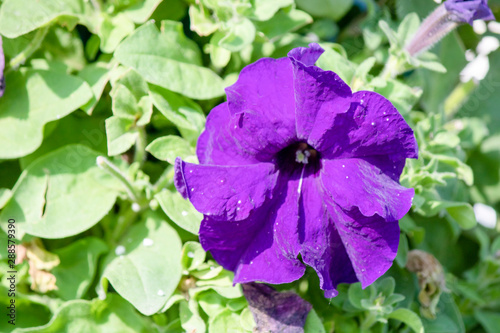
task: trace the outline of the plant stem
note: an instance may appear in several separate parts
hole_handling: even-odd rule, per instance
[[[107,171],[111,174],[123,184],[125,188],[127,193],[132,201],[135,203],[137,202],[138,196],[134,188],[131,183],[123,173],[113,164],[106,158],[102,156],[98,156],[96,161],[98,166]]]
[[[397,57],[392,54],[390,54],[388,59],[380,75],[381,78],[386,80],[390,78],[395,78],[399,73],[399,62],[397,58]]]
[[[113,231],[112,242],[113,240],[113,246],[118,243],[121,238],[125,232],[133,222],[137,219],[138,213],[134,211],[134,210],[130,208],[122,215],[118,217],[116,226]]]
[[[49,25],[46,25],[38,29],[33,39],[23,51],[10,60],[9,67],[8,71],[17,69],[20,65],[24,63],[40,46],[48,32],[49,28]]]
[[[145,160],[146,156],[146,151],[145,149],[147,145],[147,135],[144,126],[140,126],[139,128],[138,126],[138,136],[135,147],[134,162],[139,162],[140,166],[142,166]]]
[[[377,321],[377,317],[375,312],[371,311],[369,311],[367,315],[361,324],[361,329],[363,330],[367,330],[371,328]]]
[[[173,181],[174,172],[174,168],[170,165],[162,174],[155,184],[153,188],[153,194],[155,194],[159,192],[164,188],[170,185]]]

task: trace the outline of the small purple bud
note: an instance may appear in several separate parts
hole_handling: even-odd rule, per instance
[[[0,35],[0,97],[2,97],[4,93],[5,87],[5,81],[4,74],[5,62],[3,50],[2,45],[2,38]]]
[[[304,333],[304,328],[307,317],[312,308],[311,304],[304,300],[298,295],[291,291],[279,292],[264,284],[251,283],[242,284],[243,292],[248,302],[250,311],[252,312],[256,325],[254,332],[277,332]]]
[[[449,0],[436,8],[422,23],[411,41],[407,44],[405,48],[411,56],[416,56],[426,51],[457,27],[459,24],[466,23],[472,24],[473,20],[479,19],[486,20],[493,20],[495,19],[490,9],[487,4],[487,0]]]
[[[452,16],[454,21],[458,22],[469,23],[471,26],[474,20],[496,20],[490,8],[488,7],[487,0],[449,0],[444,3],[445,8]]]

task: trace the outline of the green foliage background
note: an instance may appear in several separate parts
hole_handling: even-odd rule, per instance
[[[460,82],[459,74],[466,64],[464,50],[475,48],[481,38],[466,24],[445,38],[429,53],[418,59],[407,59],[402,49],[427,14],[437,6],[432,0],[224,0],[0,0],[0,28],[6,60],[6,93],[0,100],[0,309],[10,305],[7,243],[10,219],[15,219],[17,249],[16,326],[9,324],[4,314],[0,323],[1,332],[251,332],[256,325],[239,285],[232,286],[232,273],[221,269],[196,241],[201,215],[177,194],[173,186],[173,162],[177,156],[196,163],[195,145],[209,111],[224,100],[224,87],[234,83],[243,67],[263,57],[283,57],[292,48],[318,41],[326,51],[317,66],[334,71],[355,90],[375,90],[392,101],[414,130],[419,144],[419,159],[408,161],[400,183],[417,191],[411,212],[401,220],[401,243],[394,266],[377,282],[363,291],[359,284],[340,285],[338,298],[324,299],[317,276],[309,270],[301,280],[276,288],[294,291],[313,305],[304,332],[497,332],[500,325],[500,228],[489,229],[477,224],[472,204],[480,202],[500,210],[500,50],[489,54],[490,72],[481,82]],[[406,268],[413,248],[433,255],[418,276]],[[500,0],[488,1],[496,14],[500,14]],[[399,66],[399,73],[387,69],[394,60]]]

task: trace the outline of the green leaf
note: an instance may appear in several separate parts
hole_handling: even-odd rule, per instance
[[[50,133],[46,130],[45,137],[42,145],[34,152],[20,159],[20,165],[22,169],[26,169],[33,161],[55,150],[70,144],[80,144],[88,146],[91,149],[104,155],[106,154],[106,138],[104,126],[102,118],[94,117],[87,117],[78,113],[73,113],[60,120],[49,125],[53,125],[56,127]]]
[[[460,138],[456,135],[450,132],[445,131],[445,132],[438,132],[429,144],[433,146],[444,146],[449,148],[453,148],[457,147],[460,143]]]
[[[155,197],[158,201],[161,207],[168,217],[180,227],[194,234],[198,234],[200,225],[203,215],[196,211],[192,204],[187,200],[183,199],[177,192],[172,192],[166,189],[155,195]]]
[[[338,74],[340,78],[344,81],[349,84],[352,80],[354,76],[356,70],[356,66],[349,61],[346,57],[330,47],[326,44],[322,44],[322,46],[325,51],[320,57],[317,62],[317,66],[318,66],[324,70],[330,70]]]
[[[133,146],[140,136],[139,127],[147,125],[150,121],[152,113],[152,102],[149,93],[148,85],[144,79],[134,70],[128,70],[122,74],[113,84],[113,88],[110,94],[112,98],[112,106],[113,116],[106,120],[106,129],[108,145],[108,155],[112,156],[124,153]]]
[[[292,0],[276,0],[272,1],[264,0],[254,0],[254,19],[261,21],[266,21],[272,18],[277,13],[280,8],[286,7],[291,5],[295,2]]]
[[[82,145],[68,145],[36,160],[23,172],[13,189],[13,197],[2,211],[1,216],[2,221],[7,221],[8,217],[15,216],[19,232],[24,232],[34,236],[46,238],[62,238],[75,235],[90,228],[100,220],[112,207],[120,190],[121,184],[107,173],[96,165],[96,159],[99,154]]]
[[[377,292],[382,294],[386,298],[393,294],[394,292],[396,282],[395,282],[394,278],[389,276],[383,279],[378,280],[376,284],[377,288]]]
[[[304,333],[326,333],[325,327],[324,326],[321,320],[318,315],[314,310],[315,309],[311,309],[307,316],[304,328]]]
[[[474,181],[474,176],[471,167],[463,162],[458,158],[446,155],[438,154],[432,154],[432,157],[436,158],[438,161],[451,166],[455,168],[458,178],[463,180],[467,185],[471,186]]]
[[[396,261],[400,267],[404,267],[406,266],[407,258],[407,254],[409,250],[409,246],[407,237],[404,233],[400,233],[400,240],[397,253],[396,260]]]
[[[439,332],[462,333],[466,333],[463,321],[459,310],[453,299],[453,295],[446,293],[442,293],[438,304],[438,308],[436,313],[437,317],[434,319],[428,319],[424,317],[421,318],[424,325],[424,332]]]
[[[118,155],[123,153],[130,149],[135,143],[138,137],[138,132],[135,128],[133,120],[128,119],[115,116],[106,119],[106,131],[107,139],[108,155],[111,156]]]
[[[109,80],[110,74],[106,63],[101,62],[97,62],[88,65],[83,68],[78,74],[78,76],[87,82],[91,88],[94,96],[89,102],[82,107],[82,108],[87,114],[91,115],[94,109],[101,97],[105,87]]]
[[[396,5],[397,13],[399,18],[402,19],[407,15],[414,12],[418,14],[421,19],[425,18],[433,10],[437,7],[436,3],[431,1],[411,0],[397,0]]]
[[[219,33],[214,34],[210,40],[210,44],[208,45],[210,50],[210,58],[214,66],[218,68],[222,68],[226,66],[229,62],[231,57],[231,52],[228,50],[219,46],[219,41],[225,36],[221,32],[217,32]]]
[[[184,160],[195,164],[197,160],[194,149],[187,141],[178,136],[172,135],[168,136],[162,137],[156,139],[147,146],[146,149],[149,152],[155,157],[160,160],[166,161],[171,164],[174,165],[176,157],[179,157]]]
[[[354,283],[349,287],[348,294],[348,298],[351,304],[356,308],[361,309],[365,309],[362,305],[362,300],[368,300],[375,296],[375,289],[373,285],[369,286],[362,290],[361,283]]]
[[[181,253],[181,241],[175,230],[164,221],[155,215],[151,214],[138,224],[134,225],[123,239],[123,243],[118,246],[124,247],[124,255],[117,250],[118,253],[105,268],[102,279],[107,279],[118,293],[136,307],[142,314],[151,315],[159,311],[166,303],[168,299],[173,293],[181,278],[181,265],[179,260]]]
[[[253,23],[249,19],[245,18],[241,18],[237,21],[234,21],[230,26],[230,30],[219,42],[219,46],[220,46],[232,52],[236,52],[240,51],[244,48],[252,43],[255,37],[256,29]]]
[[[422,322],[419,316],[412,311],[404,308],[399,308],[388,315],[388,319],[393,319],[401,321],[411,328],[414,332],[419,333],[424,333],[424,330]]]
[[[187,139],[197,139],[205,125],[205,116],[200,106],[192,101],[164,88],[150,84],[150,94],[153,102],[156,107],[165,117],[178,127],[182,134]]]
[[[296,0],[298,7],[311,14],[318,17],[327,17],[337,21],[345,15],[353,5],[354,0]]]
[[[97,262],[100,256],[107,251],[108,248],[104,242],[97,238],[93,237],[89,237],[78,240],[66,247],[59,249],[53,252],[60,258],[60,264],[50,271],[56,278],[57,294],[63,299],[68,300],[80,298],[84,296],[94,279],[97,267]]]
[[[387,80],[385,86],[375,87],[375,92],[379,93],[391,101],[391,102],[397,109],[400,113],[404,115],[408,114],[419,99],[422,93],[421,89],[413,88],[399,81],[390,79],[391,80]]]
[[[247,308],[246,308],[241,312],[240,317],[240,323],[243,328],[248,331],[253,332],[254,329],[256,325],[253,315],[249,309]],[[305,331],[305,332],[310,333],[327,333],[323,331],[313,331],[309,332]],[[315,310],[310,310],[309,315],[314,311]],[[306,321],[306,326],[307,324],[307,319]]]
[[[137,1],[131,6],[123,10],[122,13],[134,22],[140,24],[145,22],[151,16],[158,6],[163,0],[146,0],[144,1]]]
[[[206,333],[206,324],[200,316],[198,310],[198,304],[193,298],[189,302],[185,301],[180,301],[179,315],[181,323],[182,328],[187,332]]]
[[[470,229],[476,226],[477,222],[475,216],[473,208],[470,204],[466,203],[461,203],[456,205],[452,206],[446,208],[446,210],[451,217],[464,229]]]
[[[225,310],[225,306],[226,300],[214,291],[213,290],[209,290],[199,294],[197,298],[200,306],[209,318],[215,317],[219,313]]]
[[[184,244],[182,249],[181,256],[181,264],[183,269],[187,271],[193,270],[199,267],[205,260],[206,254],[201,245],[197,242],[189,241]]]
[[[211,16],[207,9],[193,5],[192,4],[189,8],[190,26],[191,30],[195,31],[198,35],[203,36],[208,36],[217,31],[219,25]]]
[[[89,101],[93,95],[89,85],[80,78],[55,71],[29,70],[27,71],[11,71],[6,77],[6,84],[8,88],[0,101],[0,141],[2,145],[0,152],[0,159],[6,159],[22,157],[36,150],[42,142],[43,136],[43,128],[46,123],[64,117]]]
[[[399,40],[402,47],[406,45],[415,34],[420,25],[420,19],[416,13],[407,14],[400,24],[397,31],[397,39]]]
[[[12,192],[10,189],[4,188],[0,188],[0,209],[2,209],[12,197]]]
[[[223,95],[223,80],[210,70],[201,66],[200,52],[195,43],[184,36],[181,23],[165,21],[161,33],[152,22],[145,24],[136,30],[133,34],[123,41],[115,52],[114,56],[120,63],[133,68],[149,82],[193,98],[202,99],[209,99]]]
[[[100,333],[117,332],[124,333],[151,332],[153,329],[152,324],[145,318],[139,315],[128,303],[118,296],[114,294],[108,294],[106,300],[101,300],[95,299],[91,301],[81,300],[75,300],[64,303],[55,313],[50,322],[45,325],[37,327],[21,329],[17,329],[15,333]]]
[[[440,63],[439,59],[435,54],[430,52],[427,52],[422,54],[415,58],[415,57],[410,59],[408,62],[416,67],[420,67],[428,69],[442,74],[442,73],[446,73],[447,69]]]
[[[313,22],[312,17],[307,13],[300,10],[293,9],[289,11],[280,11],[275,15],[270,20],[262,22],[256,22],[256,26],[258,31],[262,32],[269,39],[273,39],[279,36],[281,36],[291,31],[294,31],[298,29],[303,26]]]
[[[497,312],[485,311],[478,310],[474,311],[474,317],[480,322],[481,326],[485,329],[487,333],[494,333],[498,332],[498,328],[500,327],[500,316]]]
[[[208,333],[213,333],[228,332],[237,333],[246,333],[247,331],[241,326],[240,321],[240,316],[236,314],[228,309],[226,309],[218,314],[218,315],[210,320]]]
[[[223,270],[222,266],[218,266],[214,261],[210,260],[209,261],[200,265],[197,269],[190,272],[190,276],[191,275],[201,280],[208,280],[212,279],[220,274]]]
[[[202,291],[212,289],[220,295],[226,298],[230,299],[234,299],[239,298],[243,296],[241,285],[237,284],[233,286],[234,273],[226,270],[224,270],[214,278],[206,280],[201,280],[197,281],[197,288],[191,290],[193,295]]]
[[[30,32],[50,22],[59,17],[63,16],[76,18],[79,15],[83,13],[83,9],[86,5],[82,0],[40,0],[36,1],[28,0],[5,0],[0,8],[0,34],[10,38],[15,38]]]
[[[243,296],[242,298],[238,298],[230,300],[227,303],[227,308],[234,312],[237,312],[243,309],[244,308],[248,307],[248,303],[246,299]]]
[[[396,48],[400,47],[398,38],[395,32],[392,30],[387,22],[383,20],[382,20],[380,21],[379,22],[379,26],[380,28],[384,33],[387,37],[390,43],[391,47]]]
[[[119,79],[114,82],[110,95],[113,101],[112,105],[113,115],[132,120],[139,126],[143,126],[149,123],[152,113],[152,102],[149,93],[148,83],[134,70],[128,70],[119,77]]]
[[[135,27],[134,23],[126,15],[122,14],[118,14],[117,16],[109,17],[105,16],[98,31],[98,35],[101,41],[100,44],[100,48],[103,53],[112,53],[123,39],[134,31]]]

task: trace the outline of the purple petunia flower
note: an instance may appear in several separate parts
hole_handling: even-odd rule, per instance
[[[478,19],[487,20],[494,20],[495,18],[491,10],[487,4],[487,0],[449,0],[436,8],[422,23],[413,37],[405,48],[411,56],[416,56],[429,49],[445,36],[456,28],[460,24],[467,23],[472,25],[473,21]]]
[[[398,182],[406,158],[417,158],[417,145],[411,129],[389,101],[377,93],[364,91],[354,93],[335,73],[317,68],[314,64],[324,50],[316,44],[311,44],[309,48],[294,48],[286,58],[274,59],[264,58],[244,68],[235,84],[226,89],[227,101],[214,108],[209,114],[205,130],[198,140],[197,153],[200,165],[187,163],[177,158],[175,168],[175,186],[184,198],[188,198],[197,210],[204,214],[199,233],[201,245],[224,267],[235,272],[234,283],[257,281],[279,284],[297,280],[304,274],[305,264],[313,267],[319,275],[321,286],[327,297],[335,297],[337,283],[360,281],[364,287],[371,284],[391,266],[397,251],[399,239],[398,221],[410,210],[414,190],[401,187]]]
[[[0,97],[2,97],[4,93],[5,85],[4,71],[5,65],[5,60],[2,45],[2,38],[0,35]]]
[[[473,21],[478,19],[485,20],[494,20],[495,18],[491,10],[488,6],[488,0],[447,0],[444,5],[448,13],[453,14],[452,20],[460,22],[467,23],[472,25]]]

